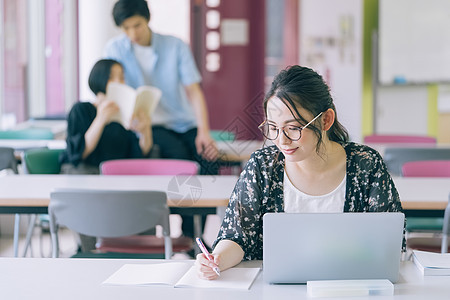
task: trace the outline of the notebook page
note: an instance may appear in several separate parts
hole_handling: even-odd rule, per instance
[[[125,128],[129,128],[130,123],[131,119],[134,109],[136,101],[136,91],[131,87],[124,84],[116,83],[117,82],[112,82],[107,85],[106,95],[107,99],[114,101],[118,105],[120,112],[113,116],[111,120],[121,123]]]
[[[145,112],[150,116],[151,116],[155,109],[158,104],[162,94],[161,90],[155,87],[149,86],[142,86],[138,88],[137,93],[136,101],[134,109],[135,112],[141,110]]]
[[[207,280],[199,278],[195,266],[192,266],[189,270],[177,283],[175,287],[209,288],[230,289],[239,289],[248,290],[256,278],[261,268],[232,268],[221,272],[219,277],[215,280]]]
[[[183,263],[163,263],[159,264],[125,264],[101,284],[116,285],[165,285],[174,286],[177,282],[189,268],[191,264]]]

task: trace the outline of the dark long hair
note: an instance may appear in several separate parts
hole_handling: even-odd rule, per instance
[[[333,124],[326,134],[330,140],[340,143],[345,143],[350,139],[347,131],[344,127],[338,120],[335,106],[331,97],[329,88],[321,76],[310,68],[295,65],[287,68],[276,75],[272,83],[271,88],[266,95],[263,103],[265,116],[267,119],[267,103],[270,98],[274,96],[280,99],[289,109],[294,118],[301,124],[307,124],[308,122],[299,112],[297,108],[301,107],[308,111],[314,116],[326,111],[330,108],[334,110],[336,116]],[[317,153],[322,142],[322,132],[320,128],[313,124],[309,124],[308,128],[312,129],[318,138],[318,142],[316,146]]]

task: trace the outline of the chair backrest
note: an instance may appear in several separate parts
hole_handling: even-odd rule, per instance
[[[134,235],[153,228],[157,225],[161,225],[163,229],[163,236],[170,236],[169,217],[169,209],[167,203],[167,196],[165,192],[159,191],[139,191],[73,189],[57,189],[50,194],[50,201],[48,209],[50,217],[50,227],[55,233],[57,224],[63,225],[79,233],[90,236],[99,237],[120,237]]]
[[[210,132],[211,137],[216,141],[234,141],[235,139],[235,133],[230,131],[212,130]]]
[[[413,161],[405,162],[402,167],[402,175],[405,177],[450,177],[450,160],[427,160],[423,161],[419,160],[420,161]],[[448,236],[450,233],[450,194],[449,197],[449,201],[445,210],[442,230],[441,251],[442,253],[446,253],[448,248]]]
[[[59,174],[61,170],[61,165],[59,159],[60,154],[65,150],[59,149],[55,149],[39,148],[37,149],[32,149],[24,151],[24,165],[25,163],[24,173],[35,174]]]
[[[17,166],[17,162],[16,158],[14,154],[14,149],[7,147],[0,147],[0,170],[9,169],[11,169],[14,173],[18,174]]]
[[[0,139],[26,139],[47,140],[52,140],[54,137],[54,135],[50,129],[40,128],[28,128],[26,129],[14,130],[0,131]]]
[[[398,176],[402,176],[402,167],[406,162],[413,161],[436,160],[450,160],[450,148],[407,148],[393,147],[391,148],[387,147],[384,152],[383,158],[391,175]]]
[[[196,162],[188,160],[170,159],[119,159],[117,160],[113,160],[105,161],[100,164],[100,173],[106,175],[197,175],[199,166]]]
[[[388,143],[386,144],[393,143],[425,143],[436,144],[437,141],[436,138],[428,136],[412,135],[378,135],[374,134],[376,135],[372,135],[366,136],[364,138],[364,143]]]
[[[450,234],[450,194],[449,197],[449,201],[445,210],[444,215],[443,230],[443,234],[441,246],[441,253],[447,253],[448,247],[448,238]]]
[[[450,177],[450,160],[430,160],[426,161],[415,161],[405,162],[402,167],[402,175],[405,177]]]

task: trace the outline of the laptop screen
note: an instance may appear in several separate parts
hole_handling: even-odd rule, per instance
[[[263,265],[264,281],[271,283],[305,283],[310,280],[378,279],[388,279],[395,283],[398,279],[404,224],[404,213],[390,213],[268,213],[263,216]]]

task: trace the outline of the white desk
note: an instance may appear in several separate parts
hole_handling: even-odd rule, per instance
[[[194,186],[179,184],[173,176],[110,176],[88,175],[12,175],[0,178],[0,213],[7,213],[11,214],[18,213],[46,213],[51,190],[58,187],[77,188],[124,189],[164,190],[168,192],[169,204],[172,210],[181,209],[185,212],[189,209],[199,211],[206,208],[213,209],[226,206],[238,176],[193,176],[199,180]],[[448,196],[450,192],[450,178],[405,178],[395,177],[394,182],[399,192],[403,208],[408,210],[425,211],[438,211],[443,212],[448,202]]]
[[[18,213],[37,213],[33,211],[26,211],[47,207],[50,199],[50,192],[56,188],[79,188],[125,190],[159,190],[167,192],[169,200],[169,207],[211,207],[226,206],[238,176],[208,176],[204,175],[188,176],[151,176],[147,175],[132,176],[128,175],[122,176],[76,175],[59,175],[11,175],[0,178],[0,212],[7,213],[16,213],[11,211],[22,207],[23,211]]]
[[[168,192],[169,200],[169,206],[192,207],[215,207],[226,206],[238,176],[193,176],[191,185],[184,185],[179,179],[184,177],[164,176],[110,176],[88,175],[11,175],[0,178],[0,212],[11,214],[13,209],[20,210],[19,213],[35,213],[26,210],[37,210],[48,207],[51,190],[58,187],[67,188],[127,189],[160,190]],[[450,191],[450,178],[411,178],[393,177],[394,182],[399,192],[402,204],[407,209],[445,209]],[[179,191],[175,190],[179,187]]]
[[[66,140],[41,140],[19,139],[0,139],[0,147],[7,147],[12,148],[17,151],[21,151],[34,148],[44,148],[46,147],[50,149],[66,149]]]
[[[78,188],[124,190],[158,190],[167,192],[169,205],[173,213],[189,213],[194,215],[194,227],[197,235],[201,232],[201,221],[200,214],[216,212],[216,208],[226,206],[238,176],[128,176],[72,175],[11,175],[0,178],[0,213],[9,214],[20,214],[24,213],[33,214],[47,213],[47,209],[50,199],[50,192],[56,188]],[[14,254],[18,257],[19,221],[16,217],[14,237]],[[31,235],[30,231],[27,236]]]
[[[17,124],[14,129],[17,130],[32,128],[37,128],[50,129],[56,138],[64,139],[66,135],[67,127],[67,121],[65,120],[42,120],[30,119],[25,122]]]
[[[399,193],[403,208],[410,210],[444,210],[448,202],[450,191],[450,178],[426,178],[404,177],[393,177],[395,185]]]
[[[246,291],[163,287],[153,286],[109,286],[100,284],[125,263],[147,264],[164,262],[160,260],[120,260],[98,259],[68,259],[22,258],[0,258],[0,291],[2,299],[43,299],[47,300],[56,299],[94,299],[98,300],[107,299],[163,299],[168,300],[193,299],[238,300],[309,299],[306,294],[306,285],[269,285],[264,283],[262,271],[258,276],[250,289]],[[423,277],[418,271],[412,262],[404,262],[401,266],[399,282],[395,284],[394,296],[384,297],[379,296],[357,297],[347,298],[352,300],[369,299],[397,299],[418,300],[429,299],[438,300],[449,299],[450,291],[450,276],[437,276]],[[242,263],[241,266],[258,266],[261,262],[254,261]]]

